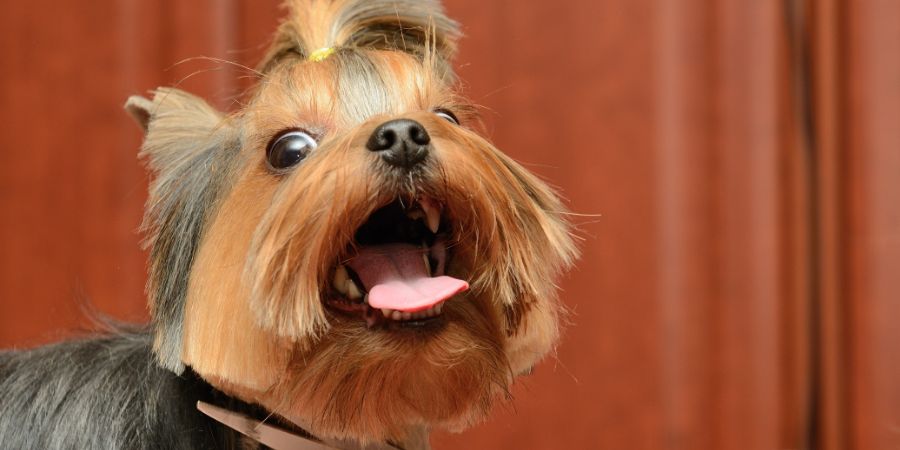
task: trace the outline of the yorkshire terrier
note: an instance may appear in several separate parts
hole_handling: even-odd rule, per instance
[[[508,398],[511,383],[551,350],[558,338],[560,311],[555,280],[577,255],[564,208],[554,191],[479,135],[476,109],[460,96],[451,63],[459,33],[437,0],[289,0],[288,12],[260,66],[260,79],[243,108],[226,116],[187,92],[160,87],[151,98],[131,97],[125,106],[146,132],[141,154],[153,175],[143,228],[150,253],[148,293],[152,321],[147,330],[130,330],[26,351],[0,353],[0,447],[21,449],[90,448],[379,448],[424,449],[431,429],[460,430],[484,418],[494,404]]]

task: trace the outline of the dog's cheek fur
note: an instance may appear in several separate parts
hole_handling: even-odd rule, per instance
[[[453,182],[444,182],[444,191],[439,194],[451,204],[467,206],[452,212],[463,233],[456,240],[470,244],[457,246],[454,266],[473,268],[474,276],[470,281],[474,293],[489,293],[494,305],[504,311],[507,355],[514,373],[525,372],[553,348],[559,336],[558,322],[563,310],[557,299],[559,289],[554,283],[560,273],[571,265],[577,255],[564,207],[552,189],[495,148],[482,138],[465,130],[457,129],[443,133],[435,133],[442,178]]]
[[[532,295],[524,295],[522,301],[507,307],[519,311],[519,320],[508,322],[507,354],[514,372],[518,374],[527,372],[548,353],[554,350],[560,334],[560,322],[568,312],[558,300],[559,287],[555,284],[561,273],[569,269],[579,254],[572,235],[566,209],[553,189],[504,154],[497,152],[497,156],[510,175],[530,199],[531,214],[520,215],[520,219],[530,222],[529,236],[536,237],[532,242],[534,254],[534,267],[544,265],[538,270],[531,269],[535,281],[548,277],[538,284],[541,289],[532,291]]]
[[[254,389],[264,389],[271,386],[284,370],[292,343],[282,341],[260,326],[248,300],[249,292],[242,276],[251,240],[259,222],[269,206],[278,181],[258,165],[250,163],[210,222],[196,257],[185,306],[183,362],[205,377],[213,376],[229,380]]]
[[[248,300],[260,324],[274,335],[300,343],[320,337],[329,326],[320,295],[327,285],[328,274],[352,237],[355,230],[384,198],[379,197],[379,187],[384,183],[371,168],[369,158],[375,158],[344,140],[327,146],[323,145],[302,163],[290,177],[283,182],[269,210],[260,220],[246,257],[245,278],[251,290]]]

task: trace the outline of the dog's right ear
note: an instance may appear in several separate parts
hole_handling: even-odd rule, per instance
[[[155,335],[155,351],[162,365],[179,373],[183,370],[181,356],[184,310],[190,272],[194,257],[203,235],[207,221],[214,212],[221,189],[227,184],[240,147],[239,133],[230,119],[199,98],[178,89],[160,88],[154,92],[152,99],[136,96],[129,98],[124,107],[146,132],[140,154],[152,173],[142,230],[145,236],[145,246],[150,250],[148,296]]]

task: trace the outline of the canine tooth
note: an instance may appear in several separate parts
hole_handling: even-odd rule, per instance
[[[432,272],[430,262],[427,254],[423,253],[422,255],[424,264],[425,266],[426,274],[431,275]]]
[[[443,306],[443,303],[440,303],[434,307],[436,314],[441,314]]]
[[[384,317],[386,318],[390,318],[393,311],[393,310],[386,308],[381,309],[382,312]]]
[[[440,221],[440,217],[439,215],[437,216],[429,216],[428,219],[428,226],[431,232],[433,233],[437,233],[439,228]]]
[[[350,279],[346,279],[346,293],[350,299],[354,299],[354,300],[358,299],[362,297],[362,293],[356,285],[354,281]]]
[[[441,206],[429,198],[422,198],[419,202],[423,211],[424,211],[426,218],[426,223],[429,229],[433,233],[437,233],[440,224],[441,212]]]
[[[346,268],[341,264],[335,271],[333,282],[334,287],[343,294],[347,294],[347,282],[350,281],[348,275]]]
[[[392,312],[392,314],[391,318],[394,320],[401,320],[403,312],[397,311],[396,310]]]

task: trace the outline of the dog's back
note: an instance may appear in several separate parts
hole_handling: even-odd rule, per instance
[[[186,449],[228,448],[234,436],[212,424],[194,408],[197,400],[208,400],[216,394],[209,386],[190,374],[178,376],[158,366],[152,354],[149,334],[132,332],[63,343],[27,351],[0,353],[0,449],[59,449],[63,448],[118,449],[143,449],[147,448]]]

